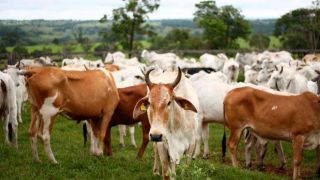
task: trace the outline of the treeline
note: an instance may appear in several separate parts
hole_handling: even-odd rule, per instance
[[[97,21],[89,20],[85,21],[65,20],[0,20],[0,40],[7,46],[13,46],[18,43],[22,45],[52,44],[59,44],[70,43],[75,41],[72,31],[82,26],[84,35],[88,37],[93,42],[97,42],[101,41],[99,33],[106,27]],[[162,20],[151,20],[147,22],[155,26],[155,32],[164,36],[171,30],[176,28],[188,30],[192,35],[200,36],[202,31],[193,21],[192,19],[166,19]],[[273,34],[276,19],[262,19],[258,20],[248,20],[254,34],[258,32],[262,33],[268,36]]]

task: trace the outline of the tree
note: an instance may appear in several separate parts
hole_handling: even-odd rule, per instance
[[[274,35],[279,36],[281,41],[283,42],[283,46],[286,48],[298,49],[302,48],[303,49],[307,49],[305,48],[316,50],[320,45],[319,39],[320,37],[320,15],[319,0],[315,0],[317,1],[313,1],[314,7],[310,9],[304,8],[297,9],[285,14],[278,19],[275,26]]]
[[[270,42],[270,38],[267,36],[261,33],[257,33],[253,35],[252,35],[249,42],[250,46],[255,47],[259,49],[265,49],[269,47]]]
[[[60,40],[58,38],[54,38],[52,41],[52,43],[57,45],[60,44]]]
[[[143,35],[151,35],[153,34],[151,25],[144,24],[147,18],[149,13],[151,13],[156,10],[159,6],[159,0],[123,0],[126,2],[124,7],[119,8],[113,10],[112,25],[111,29],[114,35],[117,39],[124,50],[132,51],[135,48],[134,45],[135,36],[138,34]],[[101,22],[106,22],[107,18],[106,14],[101,20]],[[128,54],[131,56],[131,53]]]
[[[9,31],[11,32],[7,32],[2,38],[3,41],[5,45],[9,46],[13,46],[18,44],[21,43],[21,39],[20,34],[16,31]]]
[[[197,49],[202,48],[202,44],[200,39],[195,36],[190,34],[190,30],[175,28],[174,28],[167,33],[165,37],[157,36],[152,39],[152,44],[151,48],[154,49],[161,49],[165,50],[180,49],[178,50],[185,49]]]
[[[27,48],[23,47],[25,46],[18,45],[16,46],[15,46],[12,52],[16,54],[16,58],[21,59],[27,57],[29,54]]]
[[[247,40],[247,36],[251,33],[251,28],[248,21],[246,21],[239,10],[230,5],[219,8],[216,5],[215,1],[211,0],[206,1],[202,1],[194,6],[196,6],[197,10],[194,14],[194,20],[198,25],[200,27],[204,29],[203,37],[207,42],[209,48],[229,48],[235,46],[235,41],[238,37],[242,37]]]
[[[8,52],[5,45],[3,45],[5,44],[0,41],[0,54],[4,54],[8,53]]]
[[[74,28],[72,34],[73,32],[73,35],[75,39],[78,43],[82,44],[84,40],[83,33],[83,28],[81,27],[77,27],[79,28]]]

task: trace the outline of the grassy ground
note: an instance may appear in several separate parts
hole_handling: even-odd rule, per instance
[[[5,145],[3,142],[4,137],[2,131],[0,134],[1,143],[0,144],[0,179],[103,179],[160,179],[160,177],[152,175],[153,159],[152,147],[150,143],[143,159],[136,159],[137,150],[129,145],[129,135],[125,138],[126,145],[125,149],[119,145],[117,128],[113,128],[112,132],[113,138],[113,157],[96,157],[89,154],[89,147],[83,147],[83,141],[81,133],[82,125],[73,121],[67,120],[61,117],[57,119],[52,132],[52,148],[60,165],[52,165],[45,154],[40,139],[38,147],[42,163],[36,163],[32,162],[31,150],[27,132],[27,128],[30,120],[28,112],[23,115],[24,122],[19,127],[19,149],[17,150]],[[227,163],[221,163],[221,149],[220,144],[223,132],[223,127],[219,125],[211,125],[210,138],[210,147],[211,153],[209,159],[205,160],[200,158],[189,163],[184,158],[177,169],[177,179],[286,179],[291,176],[292,170],[292,149],[290,143],[284,143],[285,152],[288,158],[288,162],[287,171],[285,171],[275,174],[279,162],[277,157],[273,151],[273,145],[269,146],[269,152],[266,158],[267,170],[272,172],[262,172],[255,170],[248,170],[244,168],[231,168],[229,155],[227,158]],[[304,153],[303,170],[303,174],[309,176],[313,176],[315,171],[315,153],[308,151]],[[136,127],[136,139],[138,146],[141,142],[141,137],[140,126]],[[243,154],[243,145],[241,144],[238,155],[244,165]]]

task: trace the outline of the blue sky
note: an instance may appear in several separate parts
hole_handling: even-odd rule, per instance
[[[111,15],[112,13],[112,9],[123,6],[124,2],[121,0],[0,0],[0,19],[76,19],[74,20],[100,19],[104,14]],[[216,0],[217,6],[232,5],[241,10],[243,15],[248,19],[277,18],[293,9],[304,7],[311,7],[312,3],[312,0]],[[193,18],[193,13],[195,12],[195,8],[194,4],[200,2],[199,0],[160,0],[160,8],[155,12],[149,16],[149,19],[176,19]]]

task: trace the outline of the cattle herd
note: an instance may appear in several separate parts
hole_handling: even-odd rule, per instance
[[[184,154],[191,158],[197,158],[200,154],[201,139],[204,143],[203,157],[207,158],[209,154],[209,123],[219,123],[230,129],[230,135],[227,144],[233,166],[238,166],[236,154],[240,137],[244,135],[245,149],[245,163],[247,167],[252,166],[251,157],[256,150],[258,166],[262,167],[268,141],[273,142],[280,161],[280,168],[285,168],[286,160],[280,140],[292,142],[293,148],[293,178],[297,179],[301,176],[300,169],[303,149],[316,149],[318,161],[317,171],[320,175],[320,99],[318,95],[320,91],[320,55],[307,55],[301,60],[296,59],[287,51],[254,53],[237,53],[234,58],[229,58],[224,54],[202,54],[198,61],[193,58],[182,58],[173,53],[160,54],[143,50],[139,61],[136,57],[129,59],[121,52],[109,53],[104,60],[91,61],[80,58],[64,59],[60,67],[49,58],[23,59],[14,65],[9,65],[0,75],[0,113],[4,120],[5,143],[11,144],[9,134],[13,135],[12,143],[14,147],[18,148],[18,124],[22,123],[21,110],[25,101],[30,100],[31,120],[28,131],[31,144],[33,160],[39,162],[37,143],[38,136],[42,140],[45,152],[52,163],[58,163],[51,148],[50,137],[55,117],[60,114],[69,119],[84,122],[85,131],[90,139],[90,153],[97,156],[104,155],[112,155],[111,142],[111,127],[119,124],[120,142],[124,146],[123,136],[126,132],[126,125],[128,125],[132,145],[136,146],[133,124],[141,123],[143,141],[138,153],[141,158],[150,139],[154,144],[154,163],[153,172],[168,180],[175,172],[175,168]],[[245,79],[243,83],[237,83],[239,72],[243,72]],[[224,133],[223,148],[223,159],[226,149],[226,142]]]

